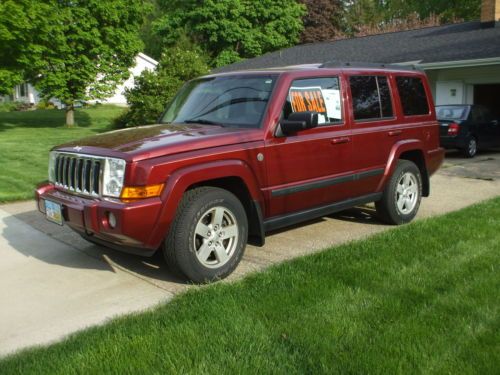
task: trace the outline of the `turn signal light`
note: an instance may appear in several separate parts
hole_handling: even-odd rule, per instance
[[[448,135],[453,136],[459,135],[458,134],[460,129],[460,125],[456,123],[451,123],[448,128]]]
[[[142,199],[146,198],[157,197],[161,194],[164,184],[158,184],[154,185],[142,186],[128,187],[124,187],[121,194],[120,198],[124,200]]]

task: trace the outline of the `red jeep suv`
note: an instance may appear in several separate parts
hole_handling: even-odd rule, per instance
[[[424,73],[412,68],[327,63],[314,65],[210,75],[187,82],[164,112],[158,124],[115,131],[83,139],[56,147],[50,152],[49,181],[38,187],[36,194],[39,209],[49,219],[61,225],[66,224],[89,241],[134,254],[151,255],[161,248],[170,268],[196,283],[224,278],[234,270],[242,257],[246,244],[264,245],[266,232],[358,205],[374,202],[380,219],[389,224],[404,224],[415,218],[422,197],[430,193],[429,177],[441,166],[445,152],[439,146],[439,128],[427,79]]]

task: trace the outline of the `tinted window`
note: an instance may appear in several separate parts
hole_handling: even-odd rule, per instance
[[[408,116],[417,115],[425,115],[429,113],[429,108],[426,93],[421,79],[417,77],[397,77],[396,80],[399,93],[401,100],[404,115]]]
[[[319,113],[319,124],[331,124],[342,122],[342,104],[339,77],[328,77],[322,78],[302,79],[293,81],[289,90],[289,94],[283,109],[283,115],[285,119],[293,112],[298,112],[313,111]]]
[[[469,113],[469,106],[449,105],[451,106],[436,106],[437,119],[441,120],[465,120]]]
[[[387,77],[383,76],[350,76],[350,83],[353,102],[354,120],[365,120],[385,118],[393,116],[392,102]]]

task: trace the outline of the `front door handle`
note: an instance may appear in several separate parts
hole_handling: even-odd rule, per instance
[[[397,136],[401,134],[402,134],[402,130],[396,130],[392,131],[389,131],[388,134],[390,136]]]
[[[333,145],[342,144],[350,142],[350,138],[348,137],[338,137],[340,138],[335,138],[331,140],[331,142]]]

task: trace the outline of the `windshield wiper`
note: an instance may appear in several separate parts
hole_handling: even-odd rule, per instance
[[[191,123],[209,125],[218,125],[224,127],[224,125],[218,122],[216,122],[204,119],[199,118],[195,118],[193,119],[189,119],[182,122],[185,123]]]

